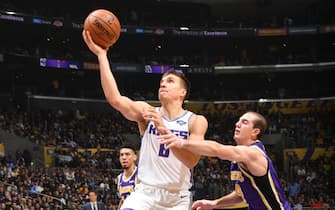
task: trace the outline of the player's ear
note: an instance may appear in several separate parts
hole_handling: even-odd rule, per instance
[[[137,154],[135,153],[134,157],[134,161],[137,162]]]
[[[259,134],[260,134],[260,128],[254,128],[252,131],[252,136],[256,138],[254,139],[257,139]]]
[[[183,97],[186,97],[187,91],[187,90],[183,88],[181,92]]]

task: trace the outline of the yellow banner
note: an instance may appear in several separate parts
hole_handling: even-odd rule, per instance
[[[5,149],[4,144],[0,144],[0,157],[6,156],[5,155]]]
[[[315,160],[321,156],[326,155],[324,156],[331,157],[334,155],[334,150],[330,150],[326,148],[293,148],[291,149],[284,149],[283,152],[284,161],[286,161],[288,157],[295,154],[299,160],[301,160],[305,158],[305,157],[309,159],[310,160]],[[307,156],[308,154],[308,158]]]
[[[309,100],[304,100],[280,101],[268,102],[264,101],[264,102],[255,101],[227,102],[224,101],[220,102],[185,102],[185,108],[192,111],[196,113],[212,113],[229,114],[238,115],[242,114],[247,111],[252,110],[262,110],[262,113],[267,114],[275,113],[280,112],[284,114],[299,114],[316,111],[320,112],[327,111],[331,111],[335,110],[335,99],[323,100]],[[154,106],[160,106],[159,102],[151,102],[150,104]]]

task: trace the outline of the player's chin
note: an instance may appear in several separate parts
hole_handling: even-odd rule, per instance
[[[234,139],[237,145],[239,145],[243,144],[243,139],[242,141],[243,137],[239,136],[238,137],[234,137]]]
[[[164,93],[160,93],[158,96],[159,100],[162,101],[167,100],[168,99],[168,95]]]
[[[129,167],[128,163],[127,165],[125,164],[126,165],[122,165],[120,166],[124,169],[128,169]]]

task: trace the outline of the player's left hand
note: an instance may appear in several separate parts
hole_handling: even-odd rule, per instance
[[[153,124],[154,122],[156,128],[161,127],[165,127],[162,117],[160,113],[156,111],[154,107],[150,107],[146,109],[142,112],[142,117],[147,121],[153,121]]]
[[[185,140],[183,140],[175,135],[171,131],[164,127],[158,127],[157,129],[159,133],[164,133],[164,134],[157,137],[160,142],[160,144],[165,144],[166,146],[166,148],[170,148],[174,147],[178,148],[182,148],[183,144]]]

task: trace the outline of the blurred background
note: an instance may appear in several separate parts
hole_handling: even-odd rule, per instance
[[[123,141],[132,141],[139,146],[139,136],[136,124],[127,121],[107,104],[102,91],[96,57],[88,50],[81,37],[83,21],[92,10],[103,8],[112,11],[119,19],[122,27],[120,39],[109,49],[108,56],[121,93],[135,100],[144,100],[158,106],[157,92],[161,75],[169,69],[178,69],[186,74],[192,85],[186,108],[203,115],[208,119],[209,127],[206,137],[227,144],[235,144],[232,138],[234,125],[240,114],[248,110],[258,111],[266,116],[270,126],[263,141],[279,173],[289,201],[295,209],[335,209],[335,161],[334,156],[335,134],[335,81],[335,17],[333,0],[299,0],[201,0],[85,1],[78,3],[61,0],[50,2],[34,1],[0,0],[0,149],[0,209],[76,209],[87,201],[87,191],[95,188],[108,209],[116,209],[118,198],[114,179],[122,171],[118,161],[118,149]],[[229,173],[229,162],[216,159],[202,158],[194,172],[194,185],[192,191],[195,199],[214,199],[232,191]]]

